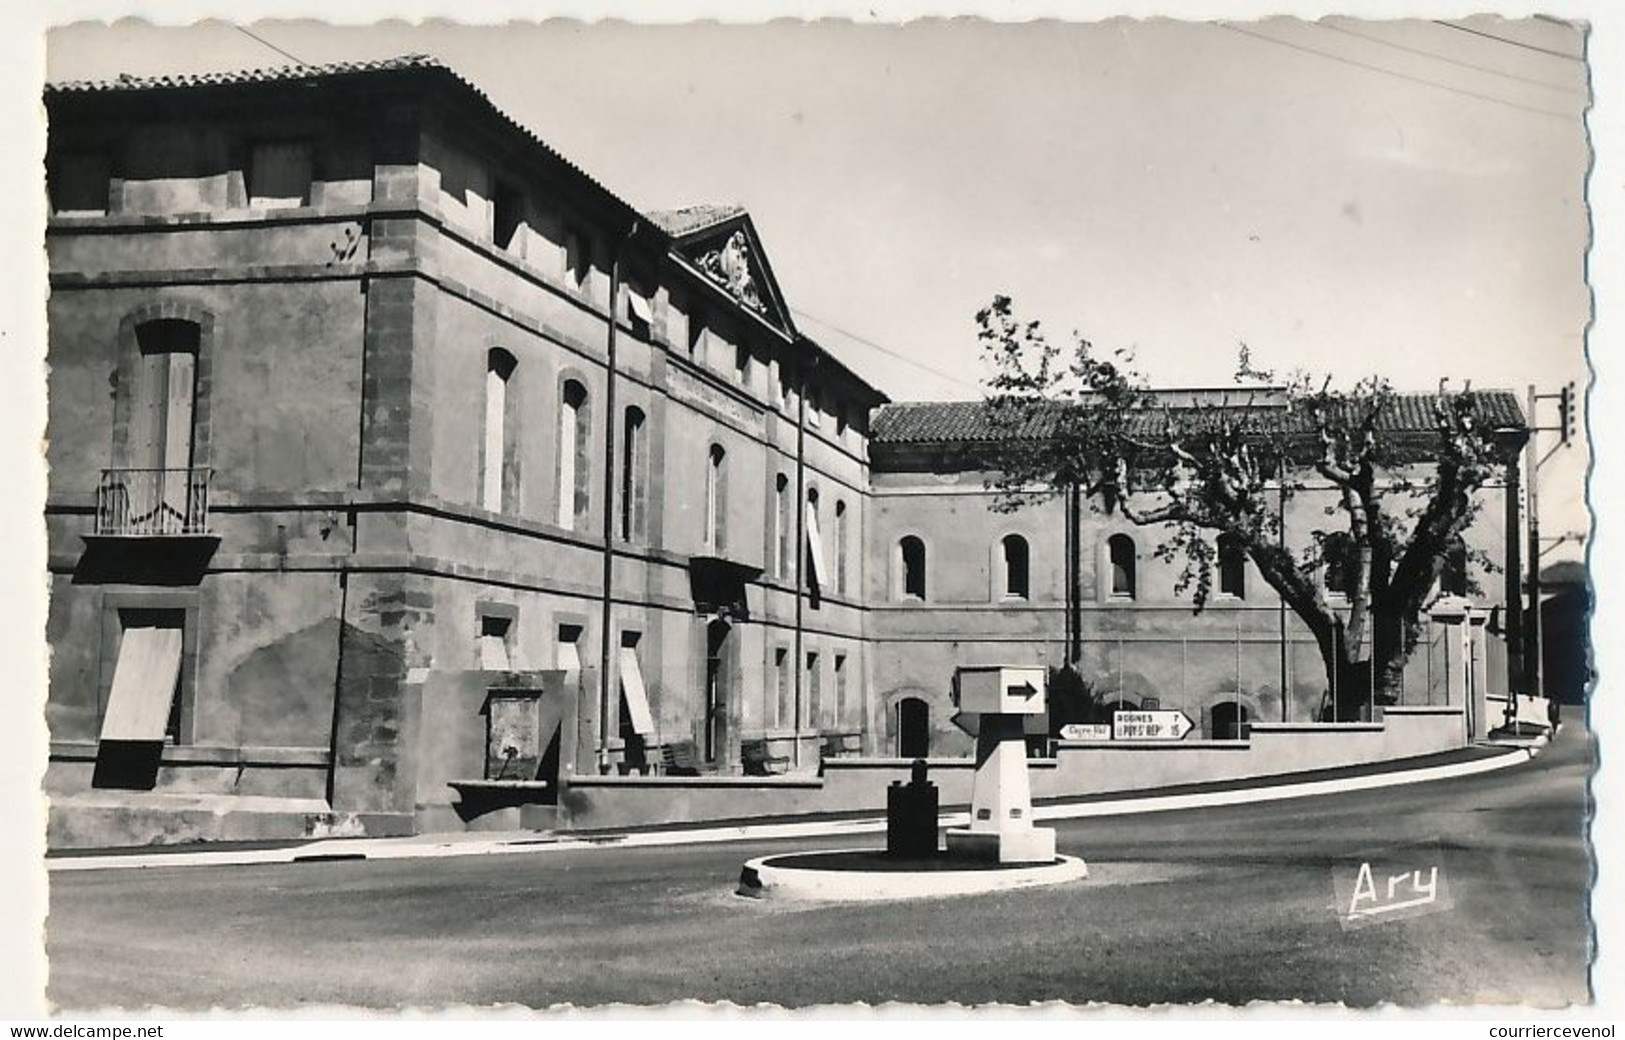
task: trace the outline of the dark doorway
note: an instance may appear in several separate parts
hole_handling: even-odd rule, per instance
[[[702,739],[704,760],[708,763],[716,763],[721,755],[726,738],[727,684],[726,649],[732,626],[722,619],[715,619],[707,625],[707,648],[704,690],[705,701]]]
[[[898,755],[910,759],[928,757],[930,742],[930,732],[929,707],[924,700],[916,697],[907,697],[898,703],[897,714]]]
[[[1210,731],[1213,739],[1233,740],[1242,738],[1249,716],[1248,709],[1237,701],[1216,703],[1210,710]]]

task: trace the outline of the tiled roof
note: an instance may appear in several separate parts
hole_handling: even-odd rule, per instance
[[[430,55],[417,54],[378,60],[311,65],[297,64],[254,69],[148,77],[136,77],[125,73],[114,79],[71,81],[46,85],[45,94],[179,89],[213,86],[314,80],[354,74],[413,68],[433,68],[450,72],[449,68]]]
[[[151,77],[122,76],[111,80],[74,81],[45,85],[46,100],[59,96],[192,89],[222,86],[246,86],[309,82],[372,74],[415,71],[448,79],[483,105],[492,116],[518,133],[550,161],[562,166],[632,218],[638,211],[545,142],[537,134],[498,108],[482,90],[431,55],[415,54],[385,59],[312,65],[299,64],[246,70]]]
[[[951,402],[904,402],[887,405],[877,412],[871,424],[871,443],[876,445],[986,443],[1019,437],[1041,438],[1051,430],[1060,410],[1053,416],[1036,415],[1021,429],[995,427],[982,401],[955,401]],[[1379,421],[1379,429],[1398,433],[1425,432],[1433,430],[1433,406],[1438,394],[1396,394]],[[1493,390],[1473,392],[1479,418],[1493,428],[1524,428],[1524,417],[1514,392]],[[1313,424],[1305,412],[1282,410],[1263,413],[1277,417],[1281,434],[1307,433]],[[1150,433],[1161,427],[1161,414],[1147,411],[1143,417]]]
[[[80,95],[154,92],[229,86],[247,86],[313,82],[361,75],[416,72],[446,79],[483,104],[495,118],[512,128],[546,156],[549,161],[562,166],[621,208],[629,220],[637,211],[494,104],[484,92],[431,55],[416,54],[378,60],[311,65],[296,64],[247,70],[149,77],[121,76],[115,79],[74,81],[46,85],[46,100]],[[745,214],[744,207],[728,204],[702,204],[648,213],[642,215],[670,240],[685,237]],[[824,354],[867,387],[868,383],[815,343],[812,348]],[[884,400],[884,395],[870,387],[877,399]]]
[[[671,237],[678,238],[722,223],[747,212],[742,206],[727,204],[697,204],[673,210],[651,211],[644,214]]]

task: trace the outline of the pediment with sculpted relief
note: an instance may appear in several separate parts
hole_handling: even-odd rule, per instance
[[[748,214],[738,207],[690,207],[692,208],[649,215],[673,237],[675,251],[746,308],[789,335],[795,335],[794,326]]]

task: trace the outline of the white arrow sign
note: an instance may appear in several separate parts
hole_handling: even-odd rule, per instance
[[[971,737],[977,737],[980,729],[981,712],[956,712],[949,721]]]
[[[1195,726],[1182,710],[1153,710],[1149,711],[1118,711],[1113,718],[1113,737],[1117,740],[1180,740]]]
[[[954,713],[950,721],[969,736],[974,737],[979,736],[983,712],[961,712]],[[1023,724],[1023,732],[1025,736],[1043,736],[1047,734],[1047,717],[1042,714],[1021,716]]]

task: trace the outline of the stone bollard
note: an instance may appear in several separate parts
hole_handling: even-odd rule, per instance
[[[906,784],[896,780],[889,785],[887,793],[887,856],[915,859],[931,858],[938,852],[938,823],[939,797],[937,787],[926,778],[927,766],[924,759],[915,759],[912,765],[911,780]]]

